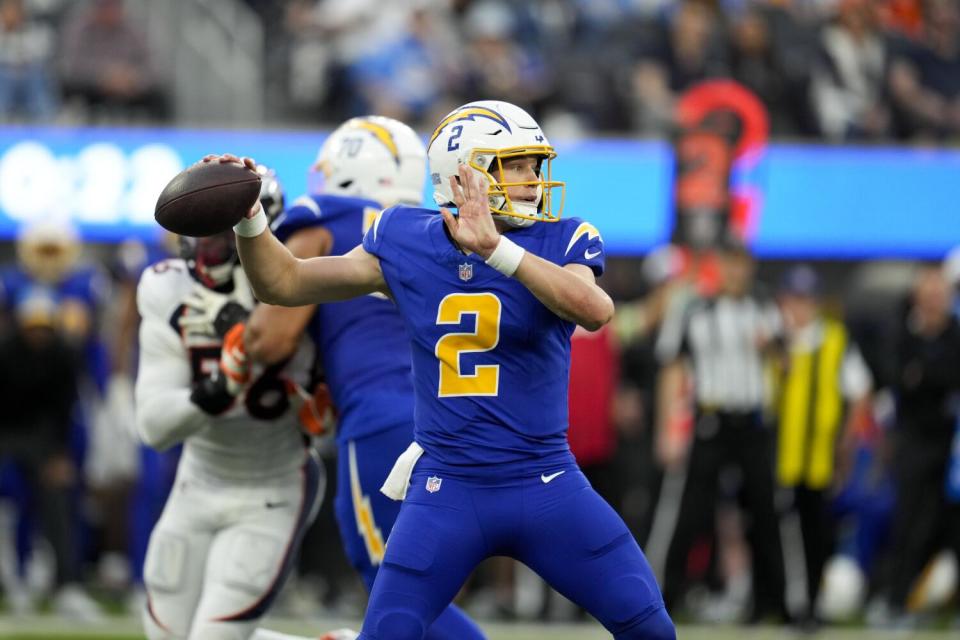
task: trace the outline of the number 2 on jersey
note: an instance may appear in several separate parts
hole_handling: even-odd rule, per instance
[[[439,376],[438,397],[473,396],[497,396],[499,384],[499,365],[475,365],[473,374],[463,374],[460,359],[462,354],[487,352],[495,348],[499,342],[501,311],[501,303],[498,297],[490,293],[463,294],[448,294],[440,301],[437,317],[437,325],[453,324],[458,326],[468,314],[475,316],[475,330],[471,332],[445,334],[436,343],[435,354],[439,361]]]

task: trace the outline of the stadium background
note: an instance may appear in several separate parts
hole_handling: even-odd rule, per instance
[[[539,0],[511,3],[489,0],[168,0],[2,0],[0,12],[0,234],[5,261],[15,263],[17,238],[30,228],[73,228],[83,244],[82,264],[94,267],[112,291],[95,302],[91,338],[102,343],[117,377],[132,373],[133,347],[118,343],[132,279],[148,256],[162,256],[166,241],[151,218],[156,195],[169,178],[207,152],[233,152],[252,156],[276,170],[290,198],[309,189],[307,171],[329,128],[348,116],[377,112],[407,120],[426,136],[441,115],[466,100],[498,96],[526,107],[540,120],[559,153],[554,175],[567,183],[566,214],[586,217],[599,226],[612,259],[603,284],[621,305],[616,330],[625,359],[648,336],[632,325],[662,278],[681,276],[673,255],[657,250],[671,240],[709,244],[717,238],[686,238],[677,176],[687,169],[679,151],[686,129],[678,107],[690,90],[710,81],[735,80],[763,104],[764,124],[745,150],[728,141],[727,203],[711,213],[741,233],[761,261],[759,279],[774,293],[784,273],[801,260],[816,266],[830,313],[845,319],[883,389],[888,332],[906,303],[917,264],[940,262],[960,239],[958,134],[960,130],[960,20],[953,0]],[[135,452],[129,465],[101,472],[89,449],[78,487],[77,534],[85,562],[86,589],[111,611],[121,612],[136,599],[137,529],[162,500],[148,480],[165,463]],[[623,361],[608,424],[596,425],[614,444],[596,461],[615,477],[617,507],[647,543],[646,476],[635,468],[655,464],[649,445],[649,387],[650,375]],[[339,552],[334,526],[326,509],[303,551],[301,574],[281,611],[294,616],[357,616],[363,599]],[[576,620],[578,613],[562,605],[551,607],[536,581],[502,563],[489,563],[463,594],[463,602],[485,618]],[[2,575],[8,614],[18,589],[43,591],[44,557],[11,559],[34,547],[11,533],[23,519],[15,492],[5,486]],[[956,606],[922,614],[932,626],[955,624]],[[877,434],[894,428],[881,401],[875,402]],[[103,502],[103,484],[119,485],[120,502]],[[96,21],[111,37],[92,43],[90,23]],[[920,85],[902,82],[905,65],[919,71]],[[1,632],[30,628],[13,620]],[[686,619],[703,622],[704,612],[694,609]],[[934,95],[941,109],[921,110]],[[871,616],[858,609],[851,617],[862,622]]]

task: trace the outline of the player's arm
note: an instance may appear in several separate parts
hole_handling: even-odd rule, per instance
[[[612,300],[596,283],[592,270],[585,265],[569,264],[562,267],[528,252],[523,252],[517,267],[509,274],[525,285],[543,304],[560,317],[575,322],[589,330],[597,330],[612,318],[614,311]],[[498,231],[490,213],[486,177],[462,164],[458,182],[451,178],[451,185],[458,210],[458,217],[445,209],[440,210],[451,234],[461,246],[477,253],[492,266],[502,271],[497,265],[513,260],[517,254],[504,256],[500,244],[505,239]],[[508,241],[505,245],[522,252],[516,245]]]
[[[254,237],[237,236],[237,246],[242,264],[258,300],[274,305],[297,306],[343,300],[375,292],[387,293],[387,287],[381,271],[378,259],[359,246],[344,255],[306,259],[297,259],[269,230],[265,229]],[[250,220],[264,215],[258,202],[251,211]]]
[[[525,285],[543,304],[560,317],[578,324],[591,331],[599,329],[613,317],[614,305],[607,293],[596,284],[594,274],[590,267],[582,264],[568,264],[562,267],[526,251],[513,277]]]
[[[139,368],[135,389],[137,431],[142,441],[153,449],[164,450],[182,441],[206,427],[208,416],[191,401],[191,370],[188,358],[178,338],[167,323],[157,318],[145,316],[140,327],[140,345]]]
[[[347,299],[376,292],[389,293],[377,258],[358,247],[345,255],[298,260],[267,228],[266,217],[258,200],[237,228],[237,245],[242,265],[258,299],[269,304],[287,306],[299,306]],[[256,166],[251,158],[240,159],[228,154],[220,156],[206,156],[204,162],[241,162],[252,169]]]
[[[191,398],[193,374],[192,364],[179,334],[170,323],[169,317],[177,306],[171,298],[169,273],[164,269],[154,267],[144,271],[137,288],[136,307],[142,319],[139,331],[139,367],[135,389],[135,421],[140,440],[152,447],[163,451],[206,427],[207,417]]]
[[[213,365],[210,373],[195,379],[195,364],[184,346],[180,333],[171,323],[171,315],[177,314],[180,331],[192,331],[180,312],[182,308],[171,301],[170,281],[163,274],[168,272],[151,269],[144,272],[137,290],[137,307],[141,316],[139,368],[135,390],[137,430],[142,440],[150,446],[162,450],[184,440],[207,426],[209,418],[226,413],[249,381],[249,364],[242,348],[242,323],[235,324],[224,336],[219,363]]]
[[[315,305],[307,305],[299,307],[285,307],[261,303],[255,308],[247,322],[244,340],[246,351],[253,360],[269,365],[283,360],[293,354],[296,350],[303,332],[315,309]],[[285,246],[298,258],[304,258],[329,255],[332,245],[332,235],[323,226],[299,230],[291,236]]]

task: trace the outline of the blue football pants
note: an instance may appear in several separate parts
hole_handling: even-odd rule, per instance
[[[386,497],[379,490],[397,458],[410,444],[412,437],[412,426],[406,425],[345,442],[339,445],[335,514],[348,559],[360,574],[368,590],[372,588],[383,558],[385,542],[397,518],[401,504]],[[424,640],[483,640],[485,636],[477,625],[458,606],[447,604],[428,627]]]
[[[514,558],[530,567],[567,598],[586,609],[618,639],[675,640],[675,628],[664,608],[662,596],[643,553],[620,517],[593,489],[575,464],[563,469],[563,473],[520,478],[470,479],[426,472],[421,460],[390,536],[386,554],[371,595],[360,640],[422,640],[431,623],[451,601],[475,567],[487,557],[500,555]]]

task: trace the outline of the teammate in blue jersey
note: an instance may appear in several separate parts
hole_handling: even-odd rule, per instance
[[[10,319],[32,317],[39,301],[46,310],[41,316],[53,322],[52,328],[74,350],[81,364],[77,400],[69,416],[69,427],[63,435],[69,442],[58,442],[49,466],[63,471],[45,476],[49,483],[40,515],[55,554],[57,571],[54,607],[59,612],[81,618],[99,618],[99,608],[78,585],[81,577],[81,550],[73,531],[83,523],[78,510],[72,507],[78,477],[95,478],[92,460],[98,433],[93,417],[101,411],[110,371],[108,350],[98,331],[98,323],[108,299],[109,280],[99,268],[83,262],[81,240],[69,221],[46,219],[26,225],[19,231],[16,244],[17,264],[0,270],[0,307]],[[0,471],[23,480],[27,487],[35,477],[37,463],[24,463],[20,455],[4,461],[4,447],[0,446]],[[14,497],[24,528],[30,529],[29,493]],[[31,549],[30,536],[18,537],[18,553],[26,559]],[[21,605],[31,607],[33,596],[24,590]],[[34,455],[45,458],[45,452],[33,451]]]
[[[381,295],[367,295],[352,300],[292,308],[258,304],[248,321],[244,342],[249,356],[268,365],[289,358],[305,330],[317,345],[333,402],[339,413],[337,437],[339,459],[335,511],[347,555],[370,590],[383,558],[386,540],[401,507],[378,491],[394,462],[413,439],[414,392],[411,371],[410,342],[395,304]],[[302,196],[272,222],[273,233],[299,258],[344,254],[361,243],[364,233],[385,205],[421,203],[426,174],[426,151],[416,132],[394,119],[373,116],[351,119],[334,131],[321,148],[314,169],[322,179],[319,194]],[[430,627],[426,637],[431,640],[482,640],[479,628],[457,607],[450,605]]]
[[[15,314],[18,304],[40,292],[56,301],[59,328],[67,337],[81,348],[87,376],[98,392],[104,393],[109,373],[109,359],[106,347],[97,332],[97,323],[109,296],[109,281],[104,273],[97,267],[80,262],[81,245],[75,229],[66,222],[43,221],[26,227],[17,239],[18,265],[4,270],[0,274],[0,296],[8,313]]]
[[[595,492],[578,469],[565,441],[570,336],[576,323],[594,331],[612,318],[613,302],[594,282],[603,269],[603,241],[594,226],[576,219],[561,220],[552,194],[563,185],[550,180],[550,162],[555,154],[537,123],[526,112],[508,103],[484,101],[459,107],[440,122],[429,144],[430,171],[440,212],[401,205],[385,210],[366,233],[363,245],[342,256],[298,260],[266,230],[266,221],[256,206],[235,228],[244,267],[260,299],[274,304],[293,305],[334,301],[377,292],[393,297],[411,337],[416,400],[414,442],[399,458],[381,490],[403,501],[366,611],[361,640],[420,639],[478,563],[492,555],[508,555],[528,565],[562,593],[591,613],[618,639],[672,640],[676,635],[648,563],[620,517]],[[236,162],[235,156],[207,156],[206,161]]]

